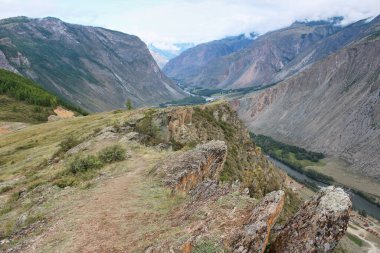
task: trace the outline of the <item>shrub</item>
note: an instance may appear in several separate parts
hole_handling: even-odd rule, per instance
[[[62,152],[66,152],[72,148],[78,145],[80,142],[79,140],[72,136],[68,136],[70,137],[66,137],[59,145]]]
[[[74,158],[74,160],[70,163],[69,167],[70,171],[74,174],[78,173],[85,172],[92,169],[97,169],[101,167],[102,167],[102,163],[96,156],[90,155],[83,157],[79,155]]]
[[[125,159],[126,150],[122,147],[119,145],[115,145],[113,146],[107,147],[100,151],[98,156],[101,162],[106,163],[110,163],[118,161],[121,161]]]

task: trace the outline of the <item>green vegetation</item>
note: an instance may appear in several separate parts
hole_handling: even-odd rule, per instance
[[[194,88],[195,89],[191,90],[191,93],[199,96],[205,96],[209,97],[215,94],[221,93],[225,91],[222,89],[208,89],[198,88]]]
[[[364,217],[367,217],[368,214],[367,213],[365,210],[360,210],[358,211],[359,215],[360,215]]]
[[[132,110],[133,108],[132,102],[129,98],[126,103],[127,110]]]
[[[350,233],[345,234],[347,235],[347,237],[357,245],[360,247],[362,247],[364,243],[364,241],[355,235]]]
[[[91,169],[96,169],[100,168],[103,165],[100,159],[95,156],[91,155],[86,156],[82,157],[81,155],[77,155],[70,164],[69,167],[71,173],[76,174],[81,172],[85,172]]]
[[[119,145],[112,145],[114,146],[107,147],[102,150],[98,155],[101,162],[106,163],[113,163],[111,162],[121,161],[125,159],[126,151],[124,148]]]
[[[0,113],[0,120],[5,121],[17,121],[33,123],[43,122],[47,121],[49,115],[55,114],[53,111],[56,106],[60,105],[66,108],[84,115],[88,114],[86,112],[62,100],[43,89],[30,80],[12,72],[0,69],[0,105],[2,109]]]
[[[215,253],[224,252],[223,248],[220,246],[214,244],[216,243],[209,241],[202,241],[196,245],[192,251],[194,253]]]
[[[72,148],[78,145],[81,141],[73,136],[69,136],[69,137],[64,138],[59,145],[60,148],[60,152],[64,153],[65,152],[66,152]]]
[[[192,105],[199,104],[203,104],[207,102],[206,99],[200,96],[190,96],[182,99],[170,101],[163,103],[162,103],[158,106],[163,107],[165,107],[174,105],[179,106]]]
[[[58,105],[58,98],[39,87],[34,83],[28,79],[5,70],[0,69],[0,94],[4,94],[17,99],[17,100],[24,101],[30,104],[41,106],[50,107],[54,107]]]
[[[319,164],[320,160],[324,158],[324,154],[305,150],[302,148],[290,145],[285,144],[275,140],[271,137],[262,135],[255,135],[254,133],[250,133],[251,137],[257,145],[261,147],[265,153],[287,165],[293,169],[314,179],[318,181],[323,182],[329,184],[335,181],[333,178],[325,175],[313,169],[306,169],[305,167]]]

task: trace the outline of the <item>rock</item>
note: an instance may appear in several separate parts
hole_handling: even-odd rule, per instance
[[[279,234],[274,243],[271,252],[282,253],[295,253],[300,252],[304,253],[315,252],[332,252],[340,239],[344,236],[349,220],[352,204],[348,194],[341,188],[331,186],[322,189],[298,211],[295,216],[288,221],[284,228]]]
[[[157,145],[156,144],[155,148],[160,151],[167,150],[171,150],[172,148],[172,146],[168,143],[161,143]]]
[[[48,122],[52,122],[61,120],[61,118],[59,116],[55,115],[50,115],[48,118]]]
[[[264,252],[269,239],[270,231],[276,220],[280,214],[284,205],[285,197],[284,191],[280,190],[269,193],[266,195],[256,207],[252,210],[251,215],[248,221],[240,231],[235,235],[232,244],[233,252],[240,253],[244,252],[245,253],[251,252],[260,253]]]
[[[185,152],[179,155],[175,154],[156,166],[154,170],[156,175],[159,175],[163,180],[164,184],[172,188],[172,192],[187,192],[193,189],[206,179],[210,179],[217,180],[220,171],[221,171],[227,155],[227,145],[222,141],[211,141],[203,145],[199,145],[193,150]]]
[[[224,186],[219,185],[217,181],[215,180],[206,179],[205,181],[199,184],[199,185],[189,192],[192,198],[192,202],[201,201],[209,201],[218,199],[221,196],[225,195],[231,191],[231,190],[228,185],[222,185]]]
[[[150,136],[136,132],[129,132],[120,140],[123,141],[136,141],[140,143],[142,143],[148,140]]]

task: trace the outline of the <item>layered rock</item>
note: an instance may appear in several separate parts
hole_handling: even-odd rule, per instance
[[[347,228],[352,204],[348,194],[342,189],[331,186],[321,190],[310,200],[304,204],[294,217],[289,220],[277,237],[271,249],[272,253],[300,253],[323,252],[331,252],[337,244],[339,240],[343,237]]]
[[[180,154],[181,155],[176,154],[159,164],[155,169],[155,173],[163,178],[164,184],[170,187],[173,192],[187,192],[197,186],[207,178],[210,179],[217,179],[220,172],[226,159],[227,153],[227,147],[223,141],[211,141],[211,142],[198,146],[193,150]]]
[[[285,199],[285,194],[283,190],[268,193],[261,201],[252,211],[251,216],[241,231],[234,235],[233,248],[233,253],[247,253],[252,252],[263,253],[269,240],[270,231],[272,227],[275,223],[281,212],[284,205]]]

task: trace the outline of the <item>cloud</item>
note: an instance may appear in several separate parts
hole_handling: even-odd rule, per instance
[[[137,35],[148,43],[163,44],[167,45],[171,43],[182,42],[193,42],[198,43],[221,38],[226,36],[252,32],[263,33],[289,25],[296,20],[311,20],[326,19],[333,16],[344,16],[344,24],[380,14],[380,0],[314,0],[310,1],[284,0],[279,1],[273,0],[157,0],[119,0],[97,1],[84,0],[80,1],[74,0],[61,1],[57,0],[31,0],[27,1],[19,0],[0,0],[0,17],[23,15],[35,17],[55,16],[69,22],[91,25],[101,26]]]

